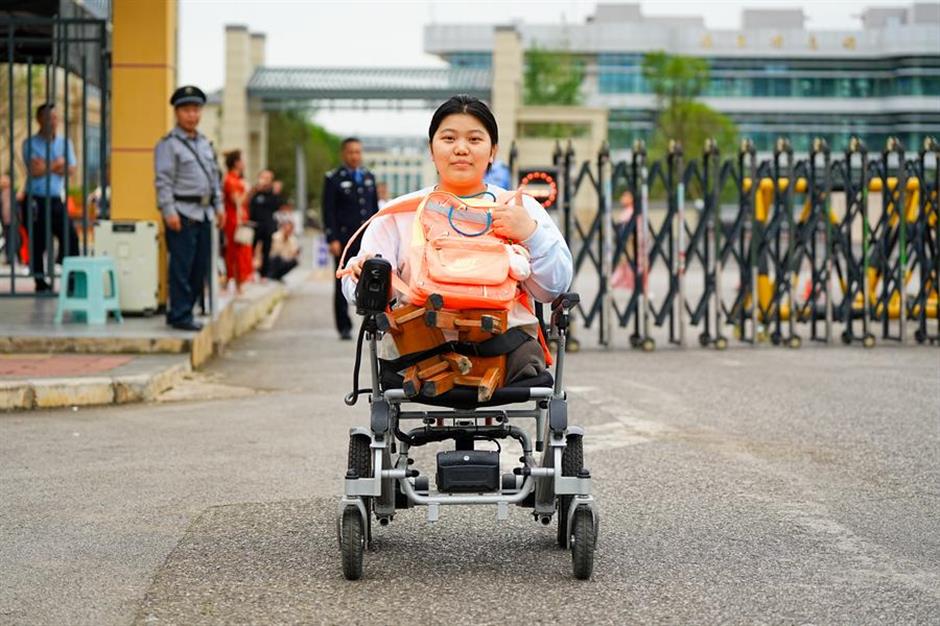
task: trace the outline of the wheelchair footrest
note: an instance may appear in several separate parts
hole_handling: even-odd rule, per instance
[[[454,450],[437,453],[437,471],[436,480],[438,491],[446,493],[472,493],[498,491],[500,487],[499,462],[499,453],[495,451],[477,450]]]

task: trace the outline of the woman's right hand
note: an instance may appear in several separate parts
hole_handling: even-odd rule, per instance
[[[358,281],[365,261],[373,257],[374,255],[370,253],[366,253],[354,259],[343,269],[337,270],[337,277],[340,277],[351,274],[354,280]]]

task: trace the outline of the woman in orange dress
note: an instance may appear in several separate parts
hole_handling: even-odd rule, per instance
[[[253,273],[251,245],[240,244],[235,241],[235,233],[239,225],[246,223],[248,219],[246,196],[246,185],[243,179],[244,164],[239,150],[233,150],[225,155],[227,172],[223,185],[223,193],[225,212],[225,258],[227,279],[229,283],[234,279],[237,293],[243,293],[243,284],[249,280]]]

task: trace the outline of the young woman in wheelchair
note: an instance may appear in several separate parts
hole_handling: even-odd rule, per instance
[[[367,315],[360,336],[370,338],[373,381],[372,390],[354,390],[346,402],[352,404],[359,392],[371,391],[371,428],[351,431],[349,465],[338,530],[345,576],[353,580],[362,574],[362,549],[370,540],[372,514],[385,526],[398,508],[427,505],[429,521],[436,520],[442,504],[496,504],[500,520],[507,516],[509,503],[534,508],[533,516],[547,525],[558,512],[558,543],[572,549],[575,576],[587,579],[592,569],[597,519],[590,494],[590,476],[582,466],[581,430],[567,424],[567,405],[561,384],[564,338],[570,308],[577,303],[577,294],[564,294],[572,279],[572,256],[559,230],[539,202],[521,191],[506,190],[483,181],[497,153],[498,128],[491,110],[479,99],[464,95],[451,97],[434,112],[429,129],[429,151],[439,177],[438,184],[392,200],[363,230],[359,255],[348,260],[340,271],[345,296]],[[501,269],[514,294],[503,303],[492,298],[501,286],[485,284],[472,294],[419,292],[429,265],[431,280],[437,257],[425,262],[420,250],[437,242],[442,231],[452,230],[453,240],[467,248],[449,252],[453,273],[472,263],[473,250],[506,251]],[[438,453],[437,493],[431,491],[427,479],[411,468],[410,447],[453,439],[457,450]],[[474,441],[504,439],[515,438],[523,447],[523,465],[499,477],[499,453],[474,449]],[[535,302],[553,303],[552,322],[561,343],[554,381],[546,366],[552,361],[535,312]],[[369,278],[389,291],[386,311],[366,311],[357,297]],[[536,452],[543,452],[541,462],[536,462],[530,435],[509,421],[519,418],[536,419]],[[404,411],[400,405],[411,402],[448,407],[453,411]],[[535,401],[531,410],[491,410],[487,407]],[[409,418],[424,425],[409,430],[404,424]],[[384,269],[389,278],[381,279],[376,272]]]
[[[495,117],[484,102],[469,96],[455,96],[440,106],[433,115],[429,129],[429,148],[439,179],[438,184],[392,200],[390,205],[411,197],[422,197],[434,190],[448,192],[462,198],[489,198],[497,203],[492,212],[492,232],[508,241],[520,244],[528,251],[531,274],[521,285],[538,302],[550,302],[564,291],[572,281],[572,256],[558,228],[539,202],[530,196],[518,193],[511,197],[507,190],[484,183],[484,178],[497,153],[498,129]],[[363,262],[378,254],[392,263],[393,268],[406,283],[410,277],[408,252],[415,213],[408,212],[376,217],[363,234],[359,255],[349,260],[345,267],[352,272],[343,279],[343,291],[349,301],[354,302],[355,287]],[[532,339],[515,349],[507,359],[506,383],[533,377],[545,370],[545,357],[538,341],[538,323],[530,307],[517,300],[509,312],[508,326],[522,328]],[[382,358],[397,358],[393,341],[383,342]]]

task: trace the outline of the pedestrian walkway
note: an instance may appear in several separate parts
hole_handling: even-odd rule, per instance
[[[119,355],[74,355],[52,354],[16,354],[14,355],[0,355],[0,379],[5,380],[31,378],[45,378],[50,377],[92,375],[113,370],[128,363],[133,360],[133,356]]]
[[[0,325],[0,411],[84,405],[119,404],[152,400],[175,385],[192,370],[204,364],[230,341],[257,326],[285,296],[289,285],[303,281],[308,272],[297,269],[287,277],[287,284],[272,282],[248,285],[243,296],[225,293],[220,299],[219,316],[200,318],[206,326],[199,332],[180,331],[166,326],[163,316],[143,317],[125,317],[125,324],[110,322],[102,327],[79,323],[54,324],[55,298],[19,298],[5,301],[3,321]]]

